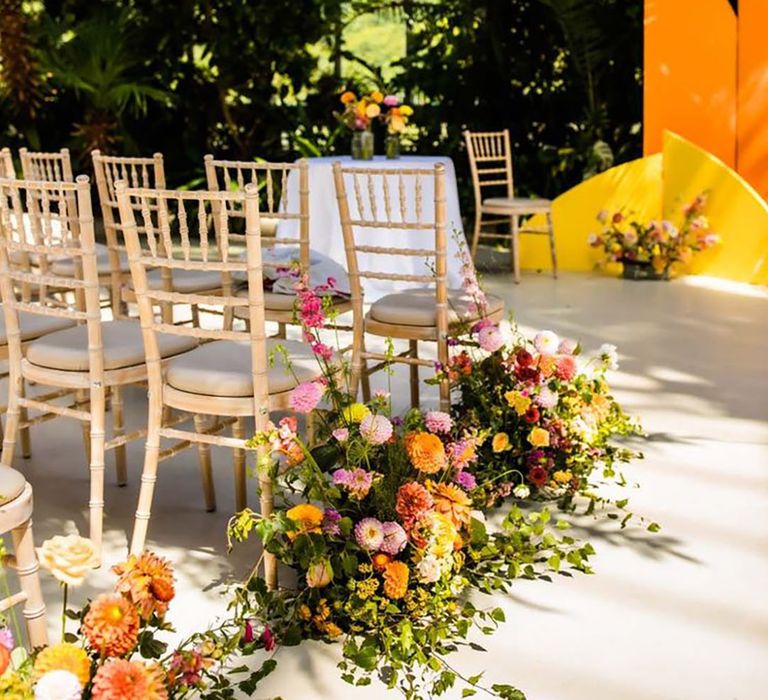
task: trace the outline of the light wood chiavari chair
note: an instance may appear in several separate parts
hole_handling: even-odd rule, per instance
[[[511,147],[509,131],[505,130],[496,132],[463,132],[469,158],[475,198],[475,222],[471,246],[471,258],[475,259],[480,237],[505,240],[510,242],[514,278],[516,283],[520,283],[519,234],[545,235],[549,237],[553,276],[557,278],[557,263],[555,241],[552,220],[552,204],[550,200],[514,197],[514,188]],[[532,227],[521,221],[521,217],[527,217],[535,214],[545,214],[547,224],[543,227]],[[496,228],[500,225],[509,225],[509,233],[499,233]],[[487,196],[489,192],[495,196]]]
[[[2,564],[6,567],[16,569],[21,591],[0,600],[0,613],[4,613],[13,606],[23,604],[23,611],[30,648],[45,647],[48,643],[45,606],[38,574],[39,566],[35,550],[32,527],[33,497],[32,487],[28,484],[21,473],[8,467],[0,466],[0,536],[10,532],[13,546],[13,554],[6,555]]]
[[[298,237],[262,237],[262,246],[269,249],[289,245],[298,247],[297,268],[296,275],[309,274],[311,255],[308,162],[304,159],[290,163],[216,160],[212,155],[206,155],[204,159],[208,188],[213,191],[242,191],[245,185],[252,183],[258,187],[262,221],[268,221],[276,229],[280,222],[296,222]],[[295,322],[294,305],[296,296],[265,290],[264,295],[266,320],[278,324],[277,337],[286,337],[286,326]],[[331,296],[335,316],[351,310],[351,300],[341,296]],[[297,206],[290,207],[288,200],[288,182],[291,175],[298,180],[298,199]],[[241,203],[233,202],[230,217],[235,219],[244,217]],[[273,262],[262,260],[264,269],[285,267],[285,261]],[[234,316],[242,318],[245,313],[242,309],[234,308]]]
[[[5,147],[0,150],[0,178],[16,178],[12,155],[10,149]]]
[[[18,430],[60,415],[83,422],[90,446],[90,536],[97,548],[101,549],[104,501],[104,451],[115,449],[118,484],[126,481],[125,444],[146,434],[142,429],[125,435],[123,424],[122,386],[146,381],[141,328],[134,320],[102,322],[89,179],[81,175],[75,183],[0,180],[0,283],[8,344],[10,381],[7,426],[3,443],[2,464],[11,465]],[[24,344],[22,314],[57,320],[72,327],[52,332]],[[164,338],[159,349],[162,358],[177,354],[197,345],[193,338]],[[76,275],[69,277],[57,276],[50,270],[49,258],[70,257],[76,261]],[[49,396],[25,397],[22,389],[24,380],[60,390]],[[105,434],[105,393],[111,389],[113,436],[107,441]],[[74,391],[79,400],[67,406],[51,402],[51,397]],[[22,422],[22,411],[28,408],[42,412],[35,418]],[[77,291],[75,304],[68,304],[60,290]],[[31,234],[18,224],[26,215],[31,224]],[[37,267],[31,268],[27,258],[37,255]]]
[[[332,167],[347,258],[354,318],[351,389],[354,396],[361,380],[366,394],[365,383],[369,375],[387,366],[389,359],[410,365],[411,404],[416,408],[419,404],[419,366],[433,366],[432,361],[419,358],[418,341],[436,341],[438,361],[444,366],[448,363],[448,335],[450,326],[477,318],[470,299],[462,291],[447,288],[445,176],[444,165],[420,169],[381,169],[362,167],[344,167],[337,161]],[[389,256],[414,256],[425,260],[424,271],[421,275],[359,269],[357,252]],[[411,289],[384,296],[372,304],[368,312],[364,315],[362,283],[364,279],[396,281],[409,284]],[[392,357],[365,350],[365,332],[378,336],[409,340],[409,350]],[[362,243],[358,240],[366,229],[388,229],[412,244],[392,247]],[[423,216],[423,193],[429,187],[433,188],[434,217]],[[489,296],[488,316],[498,320],[503,314],[503,301]],[[440,385],[440,403],[442,411],[450,408],[449,386],[445,382]],[[368,368],[368,360],[379,361],[374,367]]]
[[[74,179],[69,149],[63,148],[57,152],[33,152],[22,146],[19,150],[23,179],[33,181],[60,182],[74,182]]]
[[[215,509],[215,494],[211,468],[210,445],[232,448],[235,452],[236,504],[238,511],[246,507],[245,436],[247,419],[254,419],[256,432],[266,430],[270,410],[286,410],[289,396],[296,383],[320,377],[320,369],[308,345],[295,341],[266,338],[257,185],[247,184],[240,192],[166,191],[129,188],[118,182],[117,191],[123,233],[125,237],[144,337],[149,379],[149,417],[145,459],[130,551],[137,554],[144,548],[159,462],[193,445],[198,445],[207,509]],[[171,270],[216,271],[245,276],[249,295],[224,294],[213,296],[189,292],[172,292],[148,286],[149,271],[158,268]],[[171,324],[156,315],[153,308],[162,303],[246,309],[248,316],[247,332],[224,327],[223,316],[217,328]],[[157,340],[164,336],[201,339],[201,346],[161,367]],[[240,203],[245,219],[245,258],[235,251],[229,237],[231,214],[235,201]],[[165,426],[162,418],[170,409],[195,415],[194,431]],[[260,477],[261,513],[267,517],[273,508],[270,479],[263,473]],[[280,346],[290,364],[290,372],[278,362],[270,366],[266,358]],[[266,581],[275,587],[277,572],[274,558],[265,554]],[[178,221],[181,245],[170,246],[170,215]],[[156,229],[149,214],[149,205],[158,205],[160,226]],[[135,212],[140,211],[144,234],[139,235]],[[232,437],[217,434],[228,425],[232,425]],[[161,451],[161,439],[177,441]],[[219,225],[213,232],[210,222],[218,217]],[[200,242],[196,251],[193,247],[193,237]]]

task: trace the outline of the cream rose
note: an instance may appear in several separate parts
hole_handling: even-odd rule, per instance
[[[76,535],[55,536],[45,541],[37,551],[41,566],[50,572],[56,579],[65,584],[78,587],[84,580],[88,573],[100,564],[94,543],[89,539]]]

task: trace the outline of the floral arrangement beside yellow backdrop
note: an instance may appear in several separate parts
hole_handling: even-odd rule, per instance
[[[158,635],[174,632],[165,617],[175,594],[174,572],[168,561],[150,552],[130,558],[112,569],[117,578],[113,591],[100,595],[79,610],[68,609],[66,601],[69,589],[79,587],[98,562],[92,541],[75,535],[53,537],[42,545],[39,552],[40,563],[62,584],[64,594],[61,641],[28,653],[22,645],[22,636],[15,617],[0,621],[0,697],[15,700],[164,700],[192,697],[209,698],[231,697],[235,687],[245,690],[253,687],[264,670],[235,669],[227,664],[233,655],[249,643],[247,625],[235,614],[220,626],[192,636],[171,651]]]
[[[643,223],[620,211],[612,214],[602,210],[596,218],[603,226],[602,232],[590,234],[588,241],[592,247],[604,249],[604,263],[619,262],[624,263],[624,276],[629,278],[658,279],[667,279],[674,267],[681,268],[689,264],[695,253],[719,245],[720,236],[712,231],[704,212],[707,199],[706,193],[702,193],[683,208],[683,220],[679,229],[672,221],[666,220]]]

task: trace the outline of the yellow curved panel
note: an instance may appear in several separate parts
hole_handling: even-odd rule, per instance
[[[595,217],[602,208],[611,212],[619,210],[631,211],[644,220],[660,217],[662,199],[661,188],[662,155],[656,154],[616,166],[581,183],[556,198],[553,202],[553,218],[559,267],[564,270],[585,271],[592,270],[599,258],[598,252],[586,245],[589,233],[600,229]],[[520,252],[521,265],[524,269],[549,270],[551,266],[547,236],[522,235],[521,239]],[[545,224],[543,216],[535,216],[530,222],[532,226],[541,226]]]
[[[664,136],[663,151],[664,164],[663,209],[665,217],[679,219],[681,205],[691,200],[700,192],[708,190],[709,195],[706,213],[712,228],[722,236],[722,246],[695,256],[690,272],[744,282],[768,284],[768,205],[750,184],[716,157],[676,134],[667,131]]]

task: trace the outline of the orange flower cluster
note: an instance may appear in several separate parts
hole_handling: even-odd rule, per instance
[[[415,469],[427,474],[434,474],[447,467],[447,458],[444,445],[438,436],[426,432],[421,431],[408,433],[405,437],[405,445],[408,456]]]
[[[435,483],[428,480],[427,487],[433,498],[435,510],[448,518],[458,530],[469,525],[471,518],[471,509],[472,501],[460,487],[450,483]]]
[[[399,561],[391,561],[386,566],[384,570],[384,592],[387,597],[391,599],[399,599],[405,596],[407,590],[409,578],[409,570],[406,563]]]
[[[91,696],[93,700],[167,700],[168,694],[164,680],[164,674],[161,668],[155,664],[145,664],[141,662],[122,659],[111,659],[100,667],[95,676]]]
[[[172,567],[168,561],[150,552],[145,552],[140,556],[131,555],[128,560],[116,566],[112,569],[119,577],[115,587],[116,592],[121,593],[135,605],[142,619],[149,620],[153,613],[162,618],[167,611],[169,603],[175,595]]]

